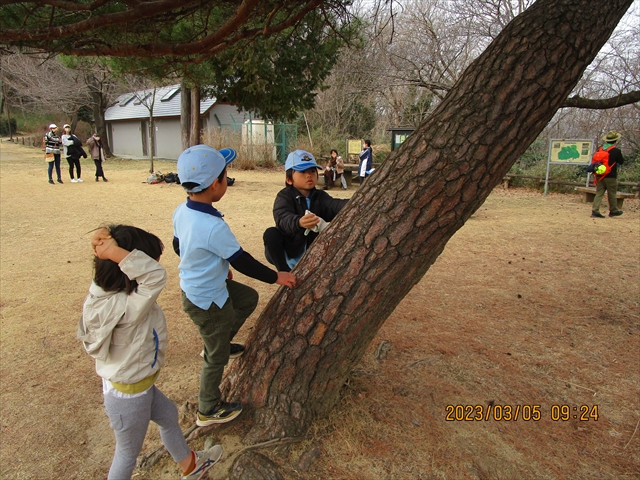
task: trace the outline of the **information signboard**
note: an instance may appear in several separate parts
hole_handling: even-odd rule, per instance
[[[593,148],[593,142],[590,140],[576,140],[552,139],[551,141],[549,159],[550,163],[555,164],[589,164],[591,160]]]
[[[588,165],[591,161],[593,149],[593,141],[586,139],[550,139],[548,161],[547,165],[544,189],[544,195],[547,195],[548,187],[550,168],[550,164],[573,165]],[[587,176],[587,187],[589,180]]]
[[[347,155],[358,155],[362,150],[362,141],[359,139],[355,140],[347,140]]]

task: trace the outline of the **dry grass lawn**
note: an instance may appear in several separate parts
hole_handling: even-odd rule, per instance
[[[315,422],[304,441],[285,448],[259,450],[278,462],[286,479],[619,479],[640,477],[639,387],[640,369],[640,208],[637,199],[625,201],[625,214],[619,218],[593,219],[578,195],[549,195],[514,189],[496,191],[452,239],[434,266],[388,319],[344,388],[343,399],[329,418]],[[85,184],[72,184],[63,165],[65,185],[48,185],[41,151],[5,142],[0,143],[1,340],[0,349],[1,436],[0,477],[15,479],[105,479],[115,442],[102,406],[101,384],[91,361],[75,338],[77,324],[92,275],[89,231],[105,223],[130,223],[158,234],[167,246],[162,259],[170,278],[159,302],[168,319],[170,338],[166,365],[157,385],[181,408],[185,431],[194,422],[185,405],[197,402],[200,342],[197,330],[181,310],[176,256],[171,249],[171,213],[186,196],[179,185],[146,185],[147,161],[114,160],[104,164],[109,183],[94,183],[92,162],[83,160]],[[273,223],[271,205],[284,180],[284,172],[231,170],[237,181],[218,205],[244,248],[263,262],[262,231]],[[225,447],[224,461],[210,472],[210,479],[224,479],[252,419],[245,415],[209,435]],[[179,471],[167,456],[152,468],[136,470],[137,480],[177,479]],[[276,288],[236,274],[236,278],[260,290],[260,312]],[[323,455],[304,473],[298,466],[299,456],[317,445]],[[151,452],[161,444],[156,426],[150,426],[143,453]],[[382,360],[374,359],[374,351],[385,340],[390,349]],[[451,407],[453,421],[447,421],[448,406],[480,406],[472,412]],[[175,171],[175,163],[157,162],[158,171]],[[244,339],[258,314],[253,315],[239,334]],[[334,190],[336,196],[349,197],[354,191]],[[507,406],[520,415],[507,421]],[[485,415],[490,407],[489,420],[462,420]],[[192,447],[201,448],[205,438],[192,441]],[[581,407],[588,409],[584,420],[580,420]],[[525,419],[539,411],[540,420]],[[553,418],[567,412],[567,420]]]

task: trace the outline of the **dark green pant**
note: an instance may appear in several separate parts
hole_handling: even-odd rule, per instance
[[[212,414],[217,404],[221,399],[220,385],[225,367],[229,359],[231,342],[246,320],[256,308],[258,301],[258,293],[250,287],[231,280],[226,280],[229,297],[222,309],[213,302],[208,310],[203,310],[192,303],[182,291],[182,299],[183,309],[198,328],[204,343],[204,357],[200,379],[199,410],[204,415]]]
[[[610,213],[618,210],[617,205],[617,178],[610,178],[606,177],[599,181],[596,186],[596,193],[593,204],[592,211],[595,212],[599,212],[602,200],[606,191],[608,196],[609,208]]]

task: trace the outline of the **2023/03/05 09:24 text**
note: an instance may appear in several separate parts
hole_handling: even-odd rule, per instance
[[[568,421],[573,419],[580,421],[598,421],[598,405],[563,405],[555,404],[548,408],[536,404],[526,405],[501,405],[490,403],[486,405],[446,405],[445,421],[519,421],[540,421],[547,412],[551,421]]]

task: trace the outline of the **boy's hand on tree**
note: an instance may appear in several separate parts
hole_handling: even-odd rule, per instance
[[[295,275],[289,272],[278,272],[278,277],[275,283],[279,285],[285,286],[289,288],[294,288],[297,283],[297,279]]]

